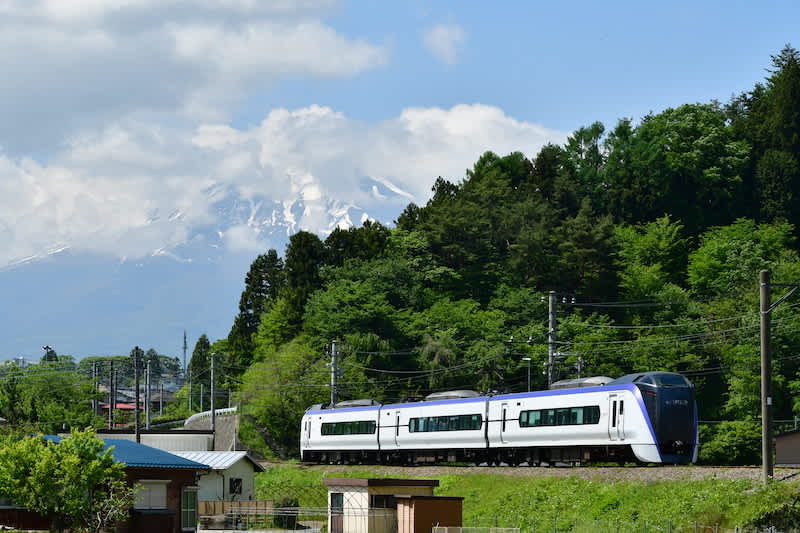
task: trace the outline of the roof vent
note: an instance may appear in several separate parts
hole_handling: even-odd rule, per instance
[[[372,399],[356,399],[354,400],[347,400],[338,402],[333,406],[334,408],[355,407],[377,406],[381,404]]]
[[[469,390],[457,390],[455,391],[447,391],[434,393],[427,395],[423,401],[445,400],[480,397],[480,394],[475,391]]]
[[[579,388],[586,387],[602,386],[614,380],[612,378],[605,376],[594,376],[592,377],[580,378],[557,381],[551,384],[549,388],[552,390],[557,389]]]

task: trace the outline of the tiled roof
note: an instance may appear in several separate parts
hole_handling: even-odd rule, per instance
[[[212,470],[225,470],[240,460],[245,459],[253,465],[255,470],[259,472],[265,470],[261,466],[250,458],[245,451],[173,451],[174,454],[189,460],[209,465]]]

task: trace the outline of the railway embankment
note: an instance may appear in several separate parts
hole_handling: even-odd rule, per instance
[[[622,530],[652,526],[663,531],[680,531],[695,524],[731,528],[750,528],[774,526],[780,531],[800,530],[800,469],[776,469],[774,481],[765,487],[761,482],[761,469],[754,467],[661,466],[655,467],[488,467],[420,466],[415,467],[270,464],[268,470],[257,479],[261,497],[274,496],[270,491],[291,489],[302,504],[304,498],[320,498],[321,492],[312,490],[314,486],[323,487],[322,477],[380,477],[436,479],[441,483],[435,494],[445,496],[460,496],[464,498],[463,517],[464,525],[518,527],[525,531],[552,531],[553,524],[560,531],[598,531],[623,526]]]

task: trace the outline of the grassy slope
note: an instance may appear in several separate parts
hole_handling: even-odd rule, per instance
[[[784,528],[800,527],[800,482],[776,482],[765,488],[756,482],[744,480],[621,481],[613,482],[554,476],[514,477],[482,471],[474,474],[435,476],[441,481],[436,495],[464,497],[463,525],[497,525],[501,527],[520,527],[524,531],[552,531],[554,520],[559,530],[569,530],[572,524],[579,524],[575,531],[594,531],[616,528],[616,524],[648,524],[663,527],[670,521],[676,529],[697,522],[707,525],[720,524],[725,527],[761,525],[777,525]],[[257,483],[260,497],[277,498],[270,488],[293,486],[322,487],[323,471],[289,466],[277,466],[258,476]],[[325,506],[324,490],[299,491],[301,506]],[[363,467],[344,473],[337,472],[334,477],[386,477],[385,473]]]

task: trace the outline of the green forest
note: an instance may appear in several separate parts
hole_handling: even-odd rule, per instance
[[[210,360],[216,354],[218,386],[230,391],[244,413],[243,438],[266,453],[285,458],[297,457],[299,419],[309,405],[329,402],[332,341],[340,355],[339,400],[365,398],[389,402],[449,389],[508,392],[526,391],[529,370],[533,390],[547,387],[548,331],[548,293],[557,294],[557,353],[552,371],[555,379],[600,375],[615,377],[635,371],[660,370],[681,372],[695,384],[701,423],[701,462],[719,464],[760,463],[759,270],[768,269],[775,283],[800,283],[797,236],[800,229],[800,52],[789,45],[765,61],[765,78],[723,102],[689,103],[607,126],[598,122],[577,129],[563,145],[547,144],[529,159],[521,151],[503,155],[483,152],[464,176],[438,176],[431,167],[432,195],[425,205],[409,204],[389,227],[369,220],[359,227],[336,229],[323,239],[303,230],[291,236],[284,252],[271,249],[253,259],[228,337],[213,341],[201,335],[187,369],[196,390],[210,388]],[[800,411],[800,297],[793,295],[772,312],[773,408],[778,430],[793,428]],[[77,389],[42,365],[37,386],[64,394],[58,402],[19,387],[20,380],[4,379],[0,385],[0,410],[15,409],[12,423],[64,420],[75,426],[91,423],[93,413],[77,406]],[[186,386],[168,414],[179,417],[204,406],[187,401]],[[178,362],[152,352],[165,368]],[[790,289],[776,286],[774,300]]]
[[[703,462],[752,464],[760,462],[759,308],[758,271],[769,269],[776,284],[800,281],[797,240],[800,223],[800,52],[788,45],[766,62],[765,79],[726,102],[691,103],[649,114],[637,122],[625,117],[609,128],[598,122],[577,129],[563,145],[547,144],[536,155],[483,153],[463,177],[432,178],[432,196],[425,205],[408,204],[390,228],[372,221],[355,228],[334,230],[323,240],[303,230],[291,236],[283,255],[272,249],[253,260],[230,333],[207,349],[220,354],[223,380],[239,390],[239,400],[278,457],[296,457],[299,419],[307,406],[330,401],[330,343],[337,339],[341,360],[339,399],[371,398],[388,402],[442,390],[525,391],[529,363],[533,388],[546,388],[548,292],[557,293],[557,354],[554,372],[556,379],[593,375],[617,376],[640,370],[680,371],[696,385],[700,412]],[[790,297],[773,311],[774,418],[791,424],[800,410],[799,299]]]

